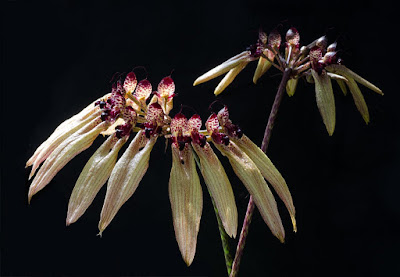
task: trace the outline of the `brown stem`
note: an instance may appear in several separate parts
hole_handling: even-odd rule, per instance
[[[270,139],[272,130],[279,108],[281,102],[286,88],[286,85],[291,76],[292,70],[291,68],[286,68],[283,74],[282,79],[278,88],[272,108],[269,116],[267,125],[264,133],[264,137],[261,145],[261,149],[266,152]],[[254,202],[252,196],[250,196],[245,217],[239,239],[234,260],[230,277],[236,277],[239,271],[239,268],[245,245],[252,217],[254,210]]]

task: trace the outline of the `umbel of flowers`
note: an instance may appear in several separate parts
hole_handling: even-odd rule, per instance
[[[320,38],[305,46],[300,46],[300,33],[294,28],[290,28],[287,32],[285,37],[286,41],[283,46],[281,36],[275,29],[268,35],[260,30],[257,43],[247,48],[247,50],[231,58],[220,65],[212,69],[196,79],[193,85],[197,85],[210,80],[226,73],[225,77],[221,80],[214,92],[216,96],[221,93],[250,62],[254,61],[258,62],[253,78],[254,84],[273,66],[284,73],[287,72],[286,91],[289,96],[293,96],[300,78],[306,78],[307,82],[315,84],[315,92],[317,105],[329,135],[334,133],[336,117],[335,112],[335,103],[331,79],[336,80],[343,93],[346,95],[348,87],[353,98],[356,106],[367,125],[370,119],[367,105],[363,96],[357,84],[358,82],[379,94],[383,95],[382,91],[377,87],[343,65],[337,53],[337,43],[335,42],[329,45],[326,36]]]
[[[238,218],[235,200],[230,182],[211,144],[229,159],[232,168],[252,196],[262,217],[272,232],[280,241],[284,241],[285,233],[274,197],[267,183],[267,180],[285,204],[290,214],[295,232],[296,231],[295,210],[292,198],[285,180],[264,152],[259,148],[230,120],[227,107],[209,116],[202,130],[202,121],[199,115],[193,115],[188,119],[181,111],[172,118],[169,114],[173,107],[175,84],[170,76],[163,78],[154,93],[150,82],[146,79],[137,82],[135,72],[129,72],[123,83],[121,79],[113,84],[111,92],[92,103],[76,115],[60,124],[47,140],[40,145],[25,166],[33,166],[29,178],[35,176],[29,188],[28,199],[45,187],[64,166],[77,155],[89,147],[100,133],[108,137],[87,162],[78,178],[69,200],[66,224],[70,225],[79,219],[90,205],[101,187],[107,182],[107,189],[98,226],[101,234],[110,223],[124,203],[133,195],[149,166],[150,154],[158,138],[163,137],[170,142],[172,155],[172,165],[169,182],[169,192],[175,236],[184,261],[190,266],[194,258],[203,205],[202,191],[197,166],[214,202],[226,233],[233,238],[237,233]],[[118,153],[131,136],[133,139],[118,160]]]

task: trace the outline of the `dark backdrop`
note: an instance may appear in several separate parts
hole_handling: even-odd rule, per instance
[[[287,235],[286,244],[279,244],[256,211],[251,227],[241,269],[241,276],[392,276],[400,274],[398,250],[400,246],[399,227],[400,210],[397,197],[399,193],[399,133],[397,72],[398,52],[398,28],[392,7],[380,1],[367,1],[352,3],[345,1],[227,1],[186,1],[181,3],[142,1],[7,1],[3,10],[1,119],[1,275],[112,276],[224,276],[225,268],[216,221],[209,196],[204,190],[204,207],[194,262],[189,268],[182,261],[174,236],[167,188],[171,161],[169,149],[164,155],[164,142],[160,140],[151,155],[150,168],[133,197],[125,204],[101,238],[97,237],[97,224],[105,191],[104,187],[84,216],[70,227],[65,227],[65,219],[70,192],[84,164],[104,139],[98,138],[92,147],[70,162],[45,189],[34,197],[31,206],[27,204],[29,169],[24,169],[25,163],[40,143],[47,138],[57,125],[109,90],[109,81],[115,72],[127,71],[136,66],[145,66],[154,86],[173,71],[177,94],[176,107],[183,103],[195,108],[205,121],[209,114],[208,106],[215,98],[212,92],[218,80],[192,88],[195,78],[255,42],[259,26],[268,31],[278,26],[283,35],[292,25],[300,31],[302,42],[307,43],[326,33],[331,42],[337,41],[346,65],[380,87],[385,93],[384,97],[362,87],[371,115],[371,123],[366,127],[350,96],[344,97],[336,85],[337,122],[335,135],[328,137],[317,109],[312,85],[300,82],[294,98],[284,97],[273,133],[268,153],[289,184],[297,210],[298,234],[292,234],[288,213],[280,201],[279,206]],[[276,70],[272,70],[254,86],[251,81],[255,63],[246,68],[220,98],[230,108],[232,118],[253,141],[260,144],[266,122],[280,78]],[[234,187],[241,225],[249,195],[221,156]]]

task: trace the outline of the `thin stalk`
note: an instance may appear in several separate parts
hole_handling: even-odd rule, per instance
[[[267,125],[264,133],[264,137],[261,145],[261,149],[266,152],[270,139],[272,130],[274,125],[278,110],[282,100],[285,91],[286,85],[291,76],[292,68],[286,68],[283,74],[282,79],[278,88],[272,108],[269,116]],[[250,197],[245,217],[239,239],[234,260],[230,277],[235,277],[238,275],[241,258],[243,254],[244,248],[253,214],[255,205],[252,196]]]

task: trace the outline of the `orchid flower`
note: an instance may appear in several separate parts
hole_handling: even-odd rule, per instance
[[[202,123],[200,116],[196,114],[189,119],[180,111],[172,119],[169,114],[173,107],[175,84],[170,76],[163,78],[158,87],[158,91],[152,93],[152,86],[147,79],[137,82],[135,73],[129,72],[123,82],[119,80],[113,84],[112,91],[94,102],[78,114],[62,123],[46,141],[40,146],[29,160],[26,166],[33,166],[30,178],[34,175],[36,169],[43,163],[30,185],[28,199],[45,187],[64,166],[79,153],[88,148],[100,133],[108,137],[92,156],[84,167],[74,187],[69,201],[66,222],[67,226],[74,223],[83,215],[92,202],[103,185],[107,182],[107,189],[98,226],[101,235],[123,205],[133,195],[149,166],[150,154],[159,137],[164,137],[171,144],[172,164],[169,182],[169,195],[176,239],[184,261],[190,265],[194,259],[203,205],[202,188],[196,167],[199,167],[201,174],[218,211],[218,215],[227,234],[233,238],[237,236],[238,218],[237,209],[231,184],[222,165],[209,142],[224,155],[228,158],[235,172],[254,199],[263,219],[276,237],[283,242],[285,233],[275,200],[266,181],[271,184],[285,204],[290,214],[295,232],[296,231],[295,212],[293,201],[285,180],[267,156],[249,138],[245,136],[239,127],[230,121],[227,106],[217,114],[213,113],[205,123],[206,129],[201,129]],[[118,152],[134,133],[136,134],[123,154],[118,160]]]
[[[300,33],[294,28],[290,28],[287,32],[285,38],[284,51],[280,52],[281,44],[281,37],[275,29],[268,35],[262,31],[259,32],[259,38],[256,44],[249,47],[247,51],[235,56],[197,78],[193,85],[197,85],[210,80],[228,72],[215,89],[214,93],[218,95],[231,83],[238,74],[249,62],[258,60],[258,64],[253,77],[253,82],[256,83],[261,76],[272,66],[283,72],[290,68],[290,75],[286,85],[286,91],[289,96],[293,96],[300,78],[305,77],[308,82],[315,83],[315,92],[317,105],[329,135],[334,133],[336,117],[335,112],[335,103],[331,79],[336,80],[342,91],[346,94],[348,87],[358,110],[366,123],[368,124],[370,119],[367,105],[363,96],[357,83],[361,84],[374,91],[379,94],[383,95],[382,91],[377,87],[343,65],[341,60],[337,54],[337,42],[328,45],[327,38],[324,36],[305,46],[300,46]]]

